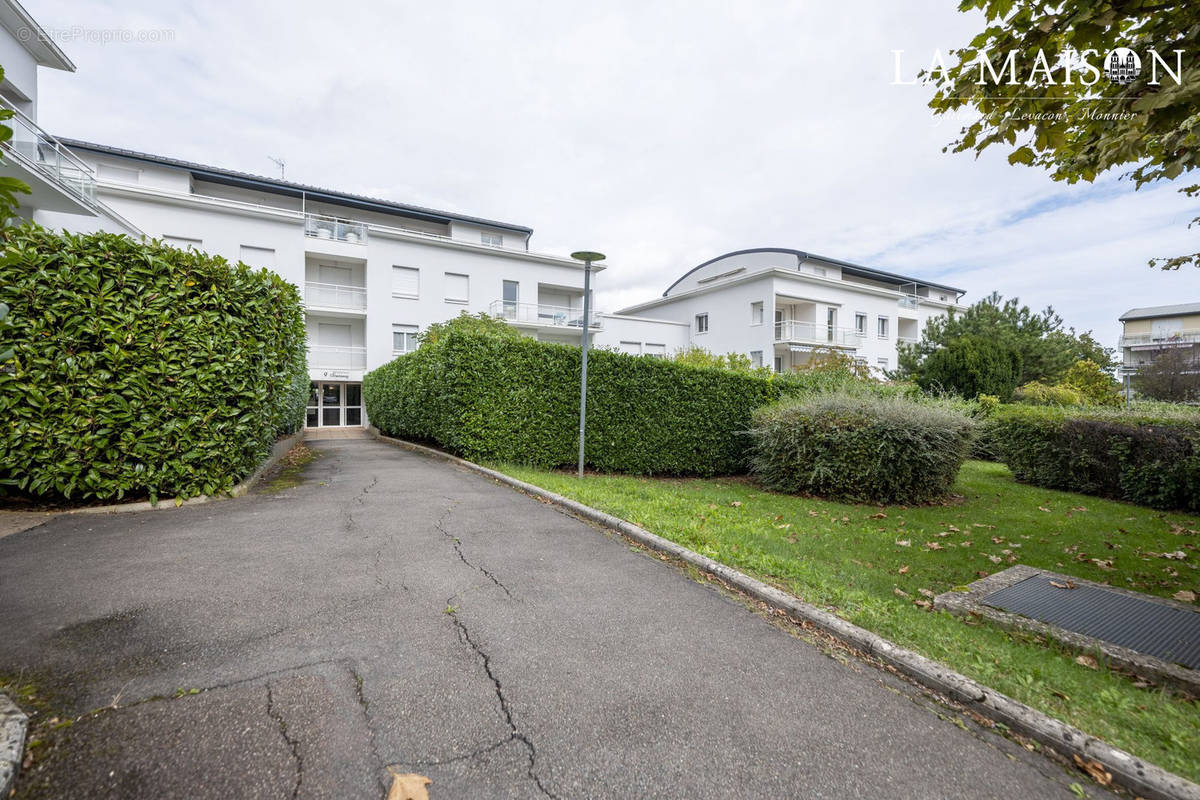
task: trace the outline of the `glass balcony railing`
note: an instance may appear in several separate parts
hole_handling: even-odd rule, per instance
[[[361,311],[366,309],[366,291],[364,287],[316,282],[305,282],[304,300],[306,305],[320,307],[338,308]]]
[[[309,368],[326,369],[347,369],[358,370],[365,369],[366,361],[366,347],[309,345],[308,350],[308,364]]]
[[[314,214],[305,214],[305,235],[313,238],[338,241],[355,244],[367,244],[367,224],[330,216]]]
[[[4,155],[22,163],[25,167],[46,177],[66,193],[90,208],[96,209],[96,180],[91,168],[57,140],[12,105],[7,99],[0,97],[0,108],[12,111],[12,117],[7,121],[13,132],[12,137],[1,145],[5,151]]]
[[[840,347],[856,348],[861,346],[863,337],[857,330],[850,328],[841,328],[812,322],[794,321],[775,322],[775,341],[780,343],[789,342]]]
[[[493,316],[517,324],[540,325],[583,328],[583,313],[581,308],[571,308],[559,306],[496,300],[489,305],[489,313]],[[592,310],[589,329],[603,328],[603,316]]]

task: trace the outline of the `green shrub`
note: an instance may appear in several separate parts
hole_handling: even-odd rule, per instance
[[[371,422],[390,435],[431,441],[466,458],[550,467],[571,464],[577,460],[580,359],[580,348],[499,335],[452,325],[435,340],[369,373],[364,380],[364,399]],[[769,378],[606,351],[590,353],[586,461],[594,469],[639,474],[728,474],[745,470],[748,455],[748,430],[752,410],[778,398],[778,389]]]
[[[787,493],[810,493],[824,497],[882,503],[918,503],[936,500],[947,493],[968,453],[973,423],[967,416],[951,408],[897,398],[829,394],[800,399],[789,399],[755,412],[753,424],[754,453],[752,463],[754,475],[768,488]]]
[[[921,388],[929,391],[944,390],[954,392],[971,400],[980,394],[996,395],[1004,403],[1011,398],[1021,372],[1021,357],[1015,349],[980,337],[966,336],[955,340],[929,354],[922,365],[918,379]]]
[[[127,494],[184,497],[221,492],[252,471],[268,454],[277,432],[295,429],[300,424],[307,387],[303,314],[296,288],[275,274],[204,254],[109,234],[60,235],[33,225],[0,232],[0,300],[13,309],[3,336],[15,354],[0,370],[0,414],[7,422],[0,436],[0,482],[32,497],[119,499]]]
[[[1116,380],[1098,364],[1090,360],[1078,360],[1069,368],[1061,381],[1060,385],[1076,390],[1088,405],[1115,406],[1123,405],[1124,401],[1120,394],[1120,386]]]
[[[1123,500],[1157,508],[1200,510],[1200,416],[1194,411],[1165,409],[1156,414],[1100,409],[1075,409],[1012,406],[997,414],[995,422],[1003,459],[1019,481],[1049,488],[1068,490]]]
[[[1064,385],[1049,385],[1035,381],[1018,388],[1014,393],[1013,402],[1029,405],[1048,406],[1081,406],[1085,404],[1085,397],[1081,392],[1074,388]]]

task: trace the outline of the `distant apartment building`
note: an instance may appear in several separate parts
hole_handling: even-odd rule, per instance
[[[48,227],[83,232],[102,230],[153,238],[275,271],[300,289],[305,311],[311,390],[307,415],[308,427],[366,425],[361,386],[364,373],[416,348],[421,331],[464,312],[490,314],[537,340],[579,345],[583,332],[583,265],[571,258],[530,250],[531,227],[380,199],[96,143],[52,137],[37,125],[37,68],[75,70],[71,62],[15,0],[0,0],[0,62],[8,72],[0,89],[0,105],[14,111],[12,140],[3,145],[0,173],[18,177],[34,189],[23,199],[20,214]],[[716,353],[741,352],[763,366],[783,372],[806,364],[825,347],[842,351],[882,372],[897,366],[897,343],[915,342],[926,319],[954,308],[963,290],[790,249],[762,248],[726,254],[688,271],[658,299],[615,313],[594,312],[587,327],[596,346],[657,358],[694,345]]]
[[[1119,318],[1123,326],[1122,336],[1119,343],[1122,355],[1122,373],[1133,374],[1151,363],[1166,350],[1181,350],[1188,356],[1188,360],[1200,370],[1200,302],[1129,309]]]
[[[802,367],[829,350],[841,352],[881,373],[897,368],[899,344],[917,342],[926,320],[958,308],[964,290],[793,249],[758,248],[728,253],[700,264],[680,277],[659,298],[624,309],[625,316],[650,316],[690,326],[689,343],[715,353],[737,352],[748,355],[754,363],[780,372]]]

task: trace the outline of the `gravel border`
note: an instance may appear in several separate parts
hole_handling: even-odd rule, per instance
[[[21,765],[28,722],[28,717],[4,694],[0,692],[0,798],[7,798],[10,794]]]
[[[993,690],[965,676],[786,593],[619,518],[519,480],[435,449],[389,437],[373,426],[368,429],[377,440],[453,463],[558,506],[577,516],[618,532],[649,548],[681,560],[802,622],[811,624],[860,651],[891,666],[925,686],[960,703],[971,710],[1064,755],[1098,762],[1112,775],[1113,783],[1147,800],[1200,800],[1200,786]]]

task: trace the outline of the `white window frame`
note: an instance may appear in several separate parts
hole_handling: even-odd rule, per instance
[[[420,269],[403,265],[393,265],[392,270],[391,292],[393,297],[405,299],[419,299],[420,291]],[[400,291],[397,291],[397,283],[396,278],[398,274],[406,278],[405,284],[407,285],[409,276],[412,278],[412,285],[416,288],[412,292],[404,291],[402,286]]]
[[[501,234],[486,231],[480,233],[481,243],[488,246],[503,247],[503,235]]]
[[[462,273],[445,272],[444,299],[445,303],[459,304],[464,305],[469,303],[470,285],[470,275]],[[450,286],[452,278],[462,278],[466,283],[466,297],[456,297],[450,295]]]
[[[890,369],[889,363],[889,359],[886,357],[879,357],[876,361],[877,368],[885,372]]]
[[[855,312],[855,329],[857,334],[864,337],[867,335],[868,321],[868,314],[860,312]]]
[[[645,342],[643,349],[643,356],[651,358],[666,358],[666,345],[663,343],[655,343]]]
[[[885,340],[890,338],[890,317],[884,316],[877,316],[877,338],[881,340]]]
[[[392,326],[393,340],[392,351],[394,356],[412,352],[416,350],[418,346],[417,337],[419,333],[419,329],[418,325],[394,323]],[[401,334],[404,338],[404,348],[397,348],[396,343],[396,334]]]
[[[706,334],[709,330],[709,316],[707,312],[703,312],[695,315],[695,325],[697,335]]]
[[[749,355],[752,365],[757,368],[761,368],[763,365],[763,351],[759,350],[750,351]]]
[[[765,305],[763,301],[754,301],[750,303],[751,309],[751,326],[760,326],[764,323]]]
[[[630,355],[643,355],[642,344],[640,341],[631,341],[621,340],[619,343],[619,348],[620,352]]]

